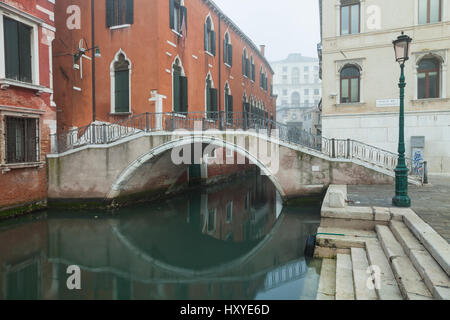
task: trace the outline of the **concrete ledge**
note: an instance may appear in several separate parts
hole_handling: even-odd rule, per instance
[[[369,220],[370,221],[374,220],[374,213],[372,208],[368,207],[357,207],[335,208],[330,208],[326,207],[322,209],[322,217],[330,218],[343,219]]]

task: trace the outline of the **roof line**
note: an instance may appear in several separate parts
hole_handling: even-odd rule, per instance
[[[238,33],[252,48],[269,68],[272,74],[274,74],[274,72],[271,66],[271,65],[267,59],[261,52],[257,45],[237,26],[237,24],[232,21],[218,6],[214,1],[210,0],[202,0],[205,2],[213,8],[215,12],[221,16],[228,24],[230,24],[234,31]]]

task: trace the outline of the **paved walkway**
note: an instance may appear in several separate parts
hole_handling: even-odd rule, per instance
[[[426,222],[430,225],[450,243],[450,176],[430,176],[429,179],[430,184],[422,187],[409,185],[409,195],[412,200],[412,209]],[[360,185],[358,186],[348,186],[348,198],[355,201],[355,206],[373,206],[392,207],[392,198],[395,194],[395,187],[388,185]]]

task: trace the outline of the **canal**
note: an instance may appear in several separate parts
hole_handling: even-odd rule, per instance
[[[320,261],[304,258],[304,251],[307,235],[316,233],[320,220],[320,202],[296,207],[283,207],[280,197],[270,180],[265,177],[256,174],[214,187],[200,188],[166,201],[148,204],[137,204],[108,214],[98,211],[49,211],[0,223],[0,299],[183,299],[252,299],[285,300],[315,299],[320,271]],[[69,265],[80,267],[80,290],[69,290],[67,285]]]

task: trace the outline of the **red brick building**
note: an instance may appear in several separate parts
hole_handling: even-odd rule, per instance
[[[57,27],[54,64],[55,98],[58,108],[58,129],[62,131],[86,125],[95,120],[99,121],[114,122],[130,116],[147,112],[230,112],[252,111],[276,120],[275,98],[271,93],[273,71],[264,56],[264,47],[259,48],[210,0],[160,0],[156,1],[140,0],[59,0],[56,4],[55,22]],[[73,58],[80,47],[88,49],[81,58]]]
[[[52,43],[55,34],[54,21],[54,0],[0,0],[0,216],[11,210],[15,212],[38,205],[47,198],[45,155],[50,152],[50,132],[56,132],[56,106],[53,101],[52,62]]]

